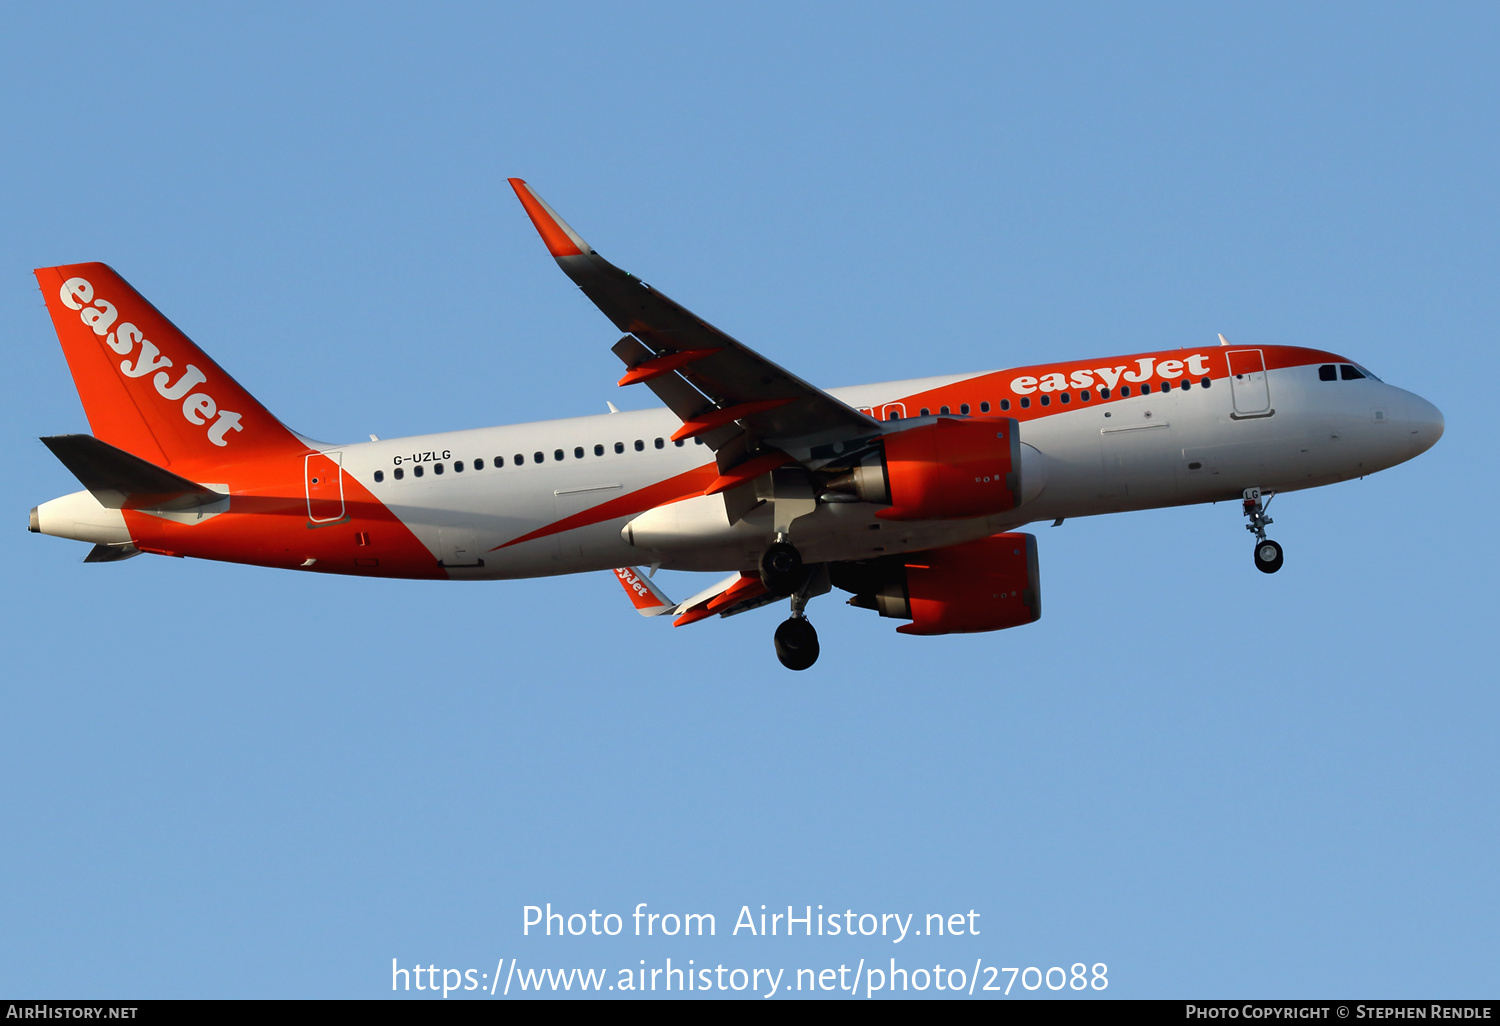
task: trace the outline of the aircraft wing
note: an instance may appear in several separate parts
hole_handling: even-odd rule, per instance
[[[751,460],[761,459],[763,467],[780,449],[806,449],[829,442],[878,435],[878,422],[775,364],[677,304],[656,289],[603,259],[521,179],[511,178],[511,184],[543,240],[564,271],[619,329],[628,333],[613,349],[629,368],[620,385],[644,382],[685,422],[673,440],[699,437],[716,452],[725,489],[743,481]]]
[[[757,575],[736,572],[676,606],[672,611],[679,614],[673,622],[673,626],[684,626],[714,615],[730,616],[780,599],[769,593]]]

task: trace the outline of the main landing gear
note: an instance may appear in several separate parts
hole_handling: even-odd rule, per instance
[[[820,652],[816,629],[802,616],[793,616],[779,625],[774,634],[774,644],[777,657],[782,664],[789,669],[798,671],[807,669],[815,663]]]
[[[798,550],[788,542],[779,540],[767,548],[761,558],[759,568],[761,582],[772,595],[784,597],[794,594],[806,579],[807,573]]]
[[[1284,559],[1282,547],[1277,542],[1266,537],[1265,527],[1275,521],[1265,513],[1269,500],[1263,503],[1260,488],[1249,488],[1243,492],[1243,513],[1250,521],[1245,528],[1255,535],[1254,561],[1257,569],[1264,573],[1271,574],[1281,569]]]
[[[805,615],[805,608],[811,598],[827,592],[831,588],[826,567],[820,566],[811,569],[805,566],[797,549],[781,536],[762,556],[759,566],[761,581],[772,595],[791,598],[791,617],[778,626],[773,639],[777,658],[788,669],[799,671],[811,667],[817,660],[820,650],[816,631]]]

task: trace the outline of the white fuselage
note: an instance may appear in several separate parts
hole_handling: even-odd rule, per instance
[[[1433,444],[1442,431],[1441,415],[1422,398],[1374,379],[1321,381],[1314,366],[1268,370],[1269,412],[1238,417],[1232,378],[1199,388],[1073,406],[1021,421],[1026,502],[1010,513],[972,520],[916,522],[881,521],[869,503],[828,503],[795,523],[795,541],[808,562],[863,559],[882,554],[940,547],[1009,530],[1028,522],[1237,498],[1246,487],[1285,492],[1360,477],[1410,459]],[[653,511],[653,545],[632,545],[623,531],[642,511],[632,510],[516,543],[517,539],[713,462],[713,454],[703,445],[669,440],[681,422],[665,408],[323,447],[412,530],[455,579],[519,578],[656,563],[671,569],[714,571],[751,570],[773,536],[772,517],[764,508],[730,526],[720,496],[685,499]],[[956,375],[830,390],[848,405],[879,411],[881,403],[981,376]]]

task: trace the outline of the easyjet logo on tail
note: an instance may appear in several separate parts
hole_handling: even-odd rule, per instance
[[[96,300],[92,284],[84,278],[74,277],[64,282],[59,293],[60,301],[71,310],[80,311],[80,319],[116,353],[128,358],[120,362],[120,370],[128,378],[140,378],[155,372],[152,381],[158,394],[165,399],[174,402],[181,401],[181,414],[191,425],[206,426],[207,439],[216,446],[227,446],[226,436],[229,431],[241,431],[241,414],[220,409],[211,394],[194,389],[207,383],[206,375],[194,364],[186,364],[175,383],[166,369],[174,366],[171,359],[161,355],[157,346],[145,338],[143,333],[134,323],[124,322],[112,330],[118,317],[116,306],[101,297]]]

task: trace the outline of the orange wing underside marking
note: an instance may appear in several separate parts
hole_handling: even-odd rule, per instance
[[[701,495],[718,474],[715,465],[707,464],[631,493],[621,496],[528,533],[491,549],[493,551],[556,534],[643,512],[652,508]]]

